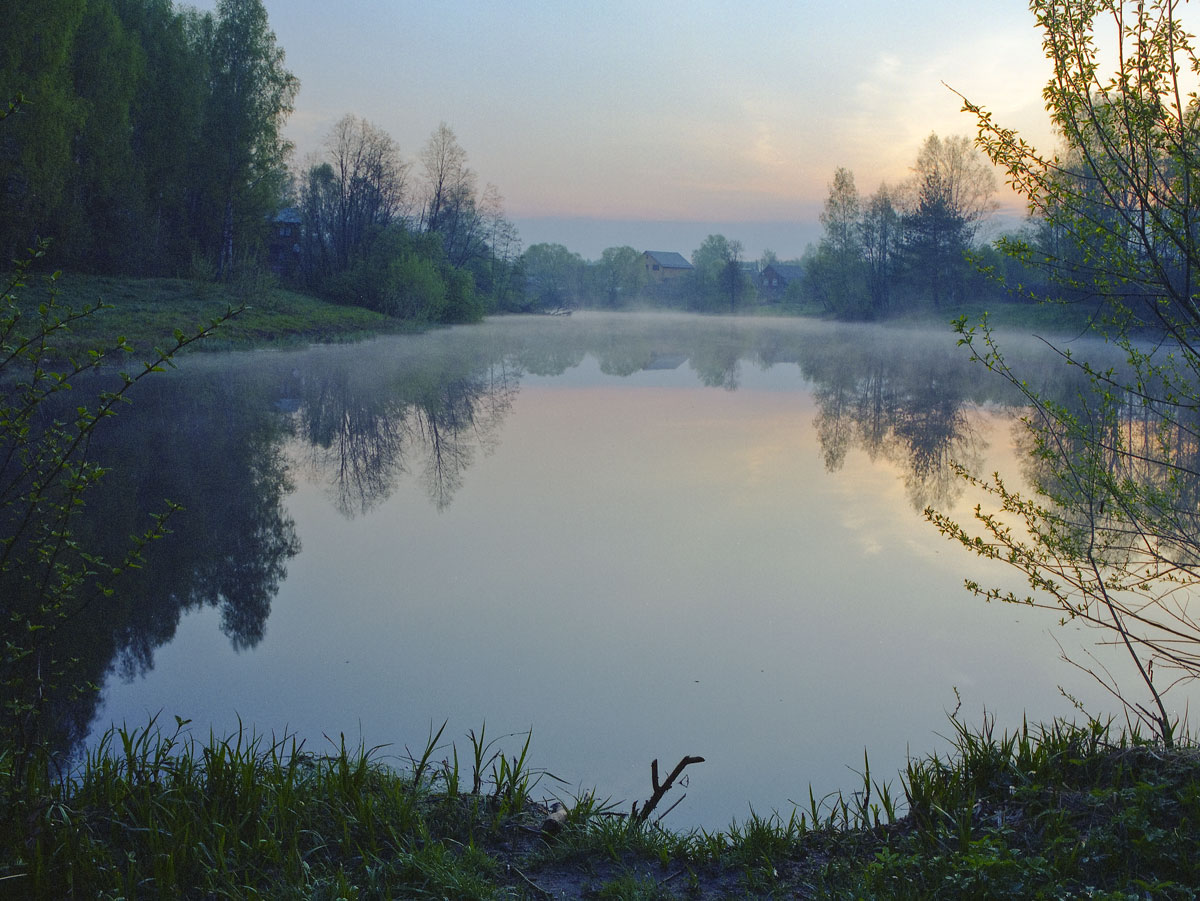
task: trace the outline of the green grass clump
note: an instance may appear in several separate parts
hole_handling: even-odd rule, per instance
[[[1200,862],[1193,853],[1200,838],[1200,761],[1193,748],[1168,751],[1133,732],[1114,735],[1108,726],[1094,722],[1083,727],[1057,723],[996,737],[989,726],[974,734],[952,720],[956,729],[954,753],[948,757],[931,756],[910,762],[903,780],[908,809],[904,817],[882,830],[858,858],[833,862],[825,872],[827,883],[866,897],[923,898],[1195,897],[1200,884]]]
[[[493,840],[516,815],[505,800],[530,789],[539,777],[514,758],[497,753],[499,780],[490,794],[469,799],[447,792],[428,764],[436,736],[423,757],[398,770],[374,759],[379,749],[347,748],[344,739],[327,755],[307,753],[294,739],[268,740],[239,731],[232,736],[199,742],[188,735],[185,721],[177,721],[175,729],[115,729],[103,736],[70,778],[53,779],[43,760],[18,769],[11,754],[0,756],[3,852],[0,858],[0,895],[7,897],[366,897],[425,895],[456,898],[492,898],[497,888],[498,862],[468,841],[454,841],[431,831],[435,823],[453,823],[458,833]]]

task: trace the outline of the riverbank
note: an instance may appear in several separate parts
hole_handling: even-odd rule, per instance
[[[889,780],[863,766],[863,791],[810,802],[808,809],[752,817],[721,832],[673,832],[667,825],[630,816],[629,804],[605,804],[594,795],[555,798],[552,780],[527,768],[527,746],[511,756],[472,735],[458,743],[434,734],[425,749],[398,769],[379,762],[379,752],[337,746],[326,755],[244,734],[195,742],[183,725],[113,734],[67,779],[45,778],[43,767],[19,767],[12,750],[0,751],[0,821],[3,832],[0,885],[5,897],[519,898],[682,899],[817,897],[934,898],[1191,898],[1200,884],[1200,758],[1193,747],[1172,750],[1099,725],[1030,727],[1014,735],[968,732],[951,719],[956,738],[953,754],[914,759],[900,778]],[[547,824],[557,800],[570,811]]]
[[[79,310],[100,304],[104,307],[72,323],[67,332],[56,337],[56,345],[64,356],[111,344],[114,336],[123,336],[138,353],[146,353],[156,347],[172,345],[175,329],[193,335],[233,309],[238,312],[195,347],[205,350],[223,350],[267,346],[355,340],[368,336],[416,330],[414,325],[363,308],[336,305],[303,293],[279,287],[269,278],[246,279],[229,284],[177,279],[141,279],[63,274],[54,283],[55,301],[62,309]],[[51,289],[44,280],[33,275],[20,293],[21,303],[40,304],[48,301]]]

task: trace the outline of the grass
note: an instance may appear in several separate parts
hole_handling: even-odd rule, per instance
[[[335,305],[302,293],[281,288],[268,276],[249,277],[227,284],[179,279],[140,279],[64,274],[57,281],[57,303],[64,309],[78,310],[101,303],[103,308],[71,324],[70,329],[58,335],[57,350],[64,356],[111,344],[114,336],[123,336],[139,354],[147,353],[155,347],[172,344],[176,328],[191,334],[235,308],[242,311],[197,345],[200,349],[215,350],[357,339],[365,336],[404,330],[403,322],[362,308]],[[50,292],[44,282],[33,278],[21,294],[23,303],[38,304],[47,301]]]
[[[822,897],[907,898],[1191,898],[1200,886],[1200,758],[1193,747],[1169,750],[1101,723],[1053,724],[996,736],[990,723],[973,733],[952,719],[953,753],[912,759],[894,789],[876,781],[865,761],[860,792],[811,801],[806,811],[751,817],[723,832],[677,831],[622,815],[592,794],[564,799],[571,811],[562,829],[543,828],[554,779],[527,766],[530,737],[497,739],[471,733],[463,754],[433,729],[423,750],[390,763],[376,750],[333,742],[327,753],[313,753],[291,738],[269,739],[242,731],[195,740],[186,723],[108,732],[72,772],[60,776],[44,763],[21,767],[12,753],[0,751],[0,896],[15,898],[590,898],[629,899]]]

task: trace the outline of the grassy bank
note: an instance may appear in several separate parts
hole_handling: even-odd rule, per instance
[[[863,791],[813,802],[807,810],[750,819],[721,832],[675,832],[588,797],[562,799],[570,810],[562,826],[546,825],[554,784],[528,769],[520,738],[510,753],[480,736],[449,744],[432,735],[427,748],[401,766],[387,766],[378,753],[340,746],[325,755],[243,734],[200,742],[189,739],[185,726],[114,733],[68,778],[48,778],[39,766],[22,769],[11,752],[0,755],[1,822],[0,892],[4,897],[171,898],[601,898],[616,899],[828,897],[933,898],[1190,898],[1200,884],[1200,760],[1193,749],[1169,751],[1095,724],[1024,729],[1016,735],[968,732],[952,720],[958,739],[952,756],[915,759],[891,786],[864,770]]]
[[[215,350],[301,343],[353,340],[369,335],[407,330],[403,322],[362,308],[334,305],[302,293],[281,288],[265,277],[226,284],[178,279],[133,279],[64,274],[55,282],[56,302],[64,309],[78,310],[101,303],[105,308],[71,324],[70,329],[56,337],[60,353],[67,355],[111,343],[115,336],[124,336],[140,355],[158,346],[171,345],[176,328],[190,335],[233,309],[241,310],[215,333],[196,346],[202,349]],[[46,303],[51,291],[43,280],[32,276],[20,294],[22,304]]]

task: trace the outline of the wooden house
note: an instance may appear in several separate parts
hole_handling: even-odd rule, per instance
[[[651,251],[646,251],[642,254],[649,281],[654,284],[660,284],[692,272],[694,268],[690,262],[680,254],[675,252]]]
[[[758,286],[760,295],[764,300],[779,301],[786,295],[788,286],[794,282],[798,282],[803,273],[802,267],[795,264],[773,263],[763,268],[758,275]]]

